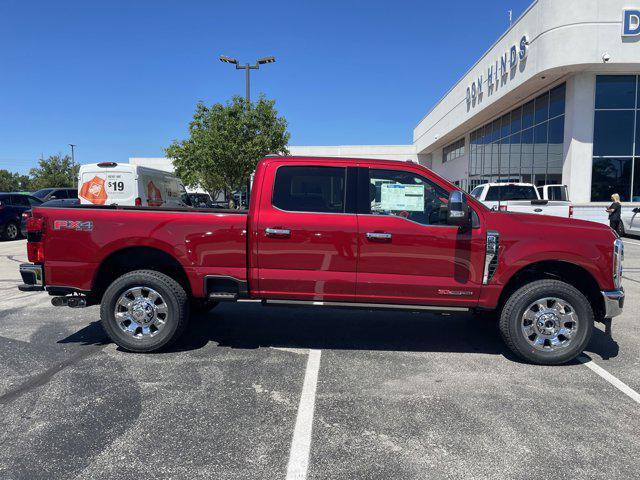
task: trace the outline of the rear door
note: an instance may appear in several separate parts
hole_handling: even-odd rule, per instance
[[[357,171],[355,167],[347,167],[344,162],[327,163],[322,166],[295,162],[291,164],[271,164],[266,167],[254,234],[257,240],[258,294],[269,298],[326,301],[355,301],[357,249],[357,218],[355,212],[355,182]]]
[[[460,306],[466,307],[476,305],[481,286],[484,253],[482,233],[479,227],[463,231],[446,223],[446,207],[449,192],[410,166],[393,167],[362,169],[358,185],[361,190],[368,189],[369,199],[360,198],[358,212],[358,245],[359,249],[358,276],[356,297],[358,302],[375,303]]]

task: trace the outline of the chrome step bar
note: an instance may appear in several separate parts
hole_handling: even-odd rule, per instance
[[[295,306],[317,306],[339,308],[359,308],[374,309],[397,310],[429,311],[438,312],[468,312],[470,308],[460,307],[430,306],[418,305],[407,305],[389,304],[369,303],[347,302],[304,301],[298,300],[289,300],[265,299],[261,302],[266,305]]]

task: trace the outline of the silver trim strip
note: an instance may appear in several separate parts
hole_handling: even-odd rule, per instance
[[[389,309],[396,310],[414,310],[435,311],[458,312],[467,312],[470,308],[460,307],[430,306],[418,305],[379,304],[375,303],[341,302],[308,301],[290,300],[266,299],[263,303],[275,305],[288,305],[311,306],[336,307],[355,308]]]

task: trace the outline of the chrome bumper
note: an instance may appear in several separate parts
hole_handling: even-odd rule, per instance
[[[604,318],[609,319],[613,318],[622,314],[623,310],[625,294],[623,289],[613,291],[602,291],[601,293],[603,296],[604,301],[605,313]]]
[[[18,286],[19,290],[24,291],[39,291],[44,290],[44,278],[42,265],[26,263],[20,265],[20,273],[23,280],[24,284]]]

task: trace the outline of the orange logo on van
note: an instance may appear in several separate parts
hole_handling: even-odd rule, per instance
[[[81,188],[79,194],[81,197],[93,204],[98,205],[105,205],[107,198],[107,193],[105,187],[105,180],[95,175],[90,181],[84,183]]]
[[[147,202],[149,206],[161,206],[163,203],[161,192],[154,184],[153,181],[150,181],[147,186]]]

